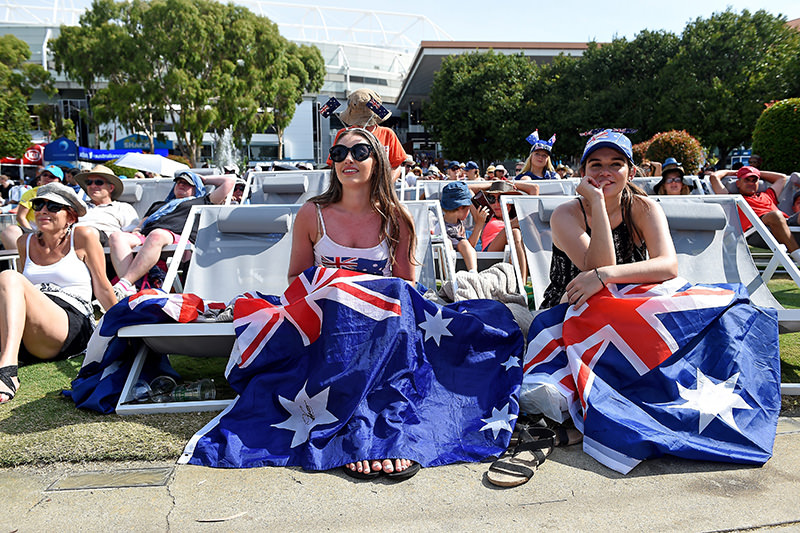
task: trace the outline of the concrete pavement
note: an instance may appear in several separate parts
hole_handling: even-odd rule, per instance
[[[800,531],[800,417],[781,417],[772,459],[762,468],[665,458],[644,462],[625,477],[606,468],[582,452],[580,446],[556,449],[528,484],[514,489],[498,489],[485,480],[488,464],[463,464],[425,469],[408,481],[396,484],[384,480],[363,482],[350,479],[339,472],[308,473],[296,468],[267,468],[227,470],[159,463],[61,464],[0,470],[0,531],[233,531],[335,530],[474,531],[710,531],[755,530]],[[129,485],[148,475],[161,486],[56,490],[110,477]]]

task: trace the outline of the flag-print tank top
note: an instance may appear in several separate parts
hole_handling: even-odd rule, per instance
[[[320,206],[316,205],[318,217],[322,231],[322,237],[314,246],[315,266],[321,266],[331,268],[339,268],[381,276],[392,276],[388,243],[385,239],[375,246],[370,248],[354,248],[341,245],[332,240],[327,234]]]

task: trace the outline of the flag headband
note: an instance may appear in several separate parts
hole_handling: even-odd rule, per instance
[[[526,141],[532,145],[530,151],[531,153],[536,150],[544,150],[550,153],[553,145],[556,140],[556,136],[554,133],[549,140],[545,141],[545,140],[539,138],[538,129],[526,137]]]

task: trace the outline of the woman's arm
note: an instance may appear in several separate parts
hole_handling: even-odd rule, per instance
[[[489,209],[485,206],[481,206],[481,209],[476,209],[474,205],[470,205],[469,208],[474,224],[473,229],[468,239],[473,248],[476,248],[479,239],[485,227],[487,219],[491,213]]]
[[[648,198],[637,197],[640,201],[635,201],[632,210],[633,223],[639,230],[648,250],[648,260],[624,264],[614,264],[590,267],[586,269],[568,284],[565,295],[568,301],[578,307],[609,283],[640,283],[661,282],[675,277],[678,273],[678,265],[673,243],[669,231],[666,217],[658,204]]]
[[[117,303],[113,289],[106,275],[106,265],[104,252],[96,233],[93,228],[82,226],[73,228],[76,253],[88,267],[91,276],[93,293],[102,306],[106,311]]]
[[[553,231],[553,241],[582,272],[600,266],[612,265],[616,263],[616,257],[610,223],[606,209],[603,192],[593,178],[584,177],[577,189],[586,210],[591,213],[591,240],[584,226],[583,210],[577,201],[564,204],[555,210],[551,218],[551,227]]]
[[[16,243],[19,257],[16,267],[18,272],[22,274],[27,258],[27,234],[23,234],[18,238]]]
[[[315,242],[317,234],[317,217],[315,204],[308,202],[299,209],[292,226],[292,244],[289,269],[288,272],[288,281],[290,285],[304,270],[314,265],[314,257],[313,246]]]
[[[395,262],[392,268],[392,275],[410,281],[413,285],[416,281],[416,269],[414,264],[409,260],[409,251],[411,244],[411,229],[405,224],[400,224],[400,231],[399,242],[395,254]],[[414,258],[415,250],[411,250],[410,256]]]

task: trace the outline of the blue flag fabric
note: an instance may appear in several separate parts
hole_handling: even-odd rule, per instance
[[[577,310],[564,303],[538,315],[529,331],[529,343],[524,366],[524,388],[540,383],[556,388],[566,400],[572,419],[584,435],[583,449],[606,466],[626,474],[642,460],[667,454],[692,459],[763,465],[771,456],[780,408],[780,381],[777,312],[752,306],[743,285],[690,285],[680,278],[657,285],[610,285]]]
[[[122,300],[110,309],[101,320],[89,342],[84,360],[78,375],[72,382],[72,389],[62,392],[72,398],[78,408],[84,408],[107,414],[114,412],[141,341],[116,337],[117,332],[125,326],[171,322],[191,322],[211,308],[224,308],[224,304],[204,302],[193,294],[168,294],[159,289],[147,289]],[[178,375],[172,368],[166,356],[151,354],[147,357],[140,376],[148,382],[157,376],[168,375],[177,379]]]
[[[473,300],[441,307],[425,299],[404,280],[320,267],[305,271],[278,301],[274,299],[242,298],[235,302],[234,319],[237,341],[226,371],[229,383],[240,397],[192,438],[179,462],[218,467],[298,466],[311,470],[325,470],[363,459],[408,458],[427,466],[481,460],[505,451],[518,413],[517,397],[522,374],[523,337],[508,308],[490,300]]]

